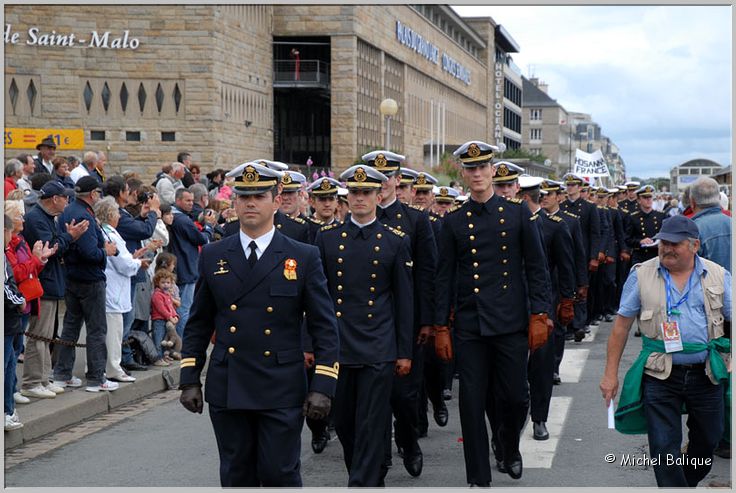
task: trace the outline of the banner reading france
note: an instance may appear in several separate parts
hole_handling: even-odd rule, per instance
[[[579,149],[576,149],[576,153],[575,164],[573,169],[573,173],[583,176],[594,177],[610,176],[609,170],[604,158],[600,150],[597,150],[593,153],[587,153]]]

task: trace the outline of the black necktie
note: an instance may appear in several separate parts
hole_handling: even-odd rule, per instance
[[[248,261],[251,268],[255,265],[258,259],[256,252],[257,245],[256,245],[255,241],[251,241],[249,245],[251,252],[248,258]]]

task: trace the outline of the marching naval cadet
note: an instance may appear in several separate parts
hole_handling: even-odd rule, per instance
[[[349,212],[349,205],[347,200],[348,190],[340,185],[337,192],[337,199],[338,203],[337,210],[337,218],[340,222],[344,222],[348,216]]]
[[[587,289],[588,278],[587,263],[580,224],[578,217],[571,213],[561,210],[559,206],[558,195],[561,195],[562,183],[551,180],[544,180],[540,185],[540,191],[546,192],[540,198],[542,207],[551,218],[560,218],[565,222],[571,235],[573,251],[575,285],[576,289],[573,302],[578,299],[582,290]],[[555,365],[552,380],[554,385],[558,385],[562,382],[558,370],[564,354],[565,343],[568,333],[567,328],[571,322],[568,317],[558,316],[555,322],[554,340],[555,356]]]
[[[422,210],[429,211],[431,216],[431,206],[434,201],[433,187],[439,182],[436,178],[430,174],[425,172],[418,172],[413,184],[414,198],[412,204],[417,207],[421,208]]]
[[[420,475],[423,467],[423,456],[418,441],[419,393],[423,380],[423,353],[421,345],[425,344],[431,332],[435,318],[434,295],[434,280],[437,264],[437,252],[433,232],[428,214],[415,207],[403,204],[396,199],[396,188],[400,180],[400,169],[405,157],[386,150],[377,150],[361,156],[364,162],[388,178],[382,185],[382,198],[376,215],[380,222],[403,232],[409,237],[411,244],[411,254],[414,265],[412,270],[414,291],[413,302],[414,310],[412,370],[408,378],[395,378],[392,390],[391,407],[396,420],[395,437],[397,445],[403,452],[403,462],[408,473],[415,477]],[[386,437],[388,457],[390,459],[390,430]]]
[[[305,215],[300,212],[300,196],[303,192],[307,183],[307,179],[303,174],[291,170],[283,171],[281,197],[281,205],[278,209],[284,214],[300,223],[304,223],[307,227],[307,242],[311,243],[316,233],[323,224],[319,221]]]
[[[624,270],[630,259],[630,251],[625,241],[625,219],[626,213],[619,208],[615,194],[625,192],[625,187],[618,187],[613,189],[608,190],[611,194],[608,199],[608,207],[612,214],[612,220],[615,243],[615,249],[613,257],[615,261],[615,289],[608,294],[606,306],[606,321],[613,321],[614,316],[617,312],[620,298],[625,281],[629,271]]]
[[[314,216],[306,219],[310,227],[310,243],[313,243],[316,233],[320,227],[331,224],[335,222],[339,222],[337,218],[337,195],[340,182],[330,177],[323,177],[316,180],[306,188],[309,194],[309,203],[314,211]]]
[[[637,198],[637,191],[641,186],[640,182],[636,181],[627,181],[624,185],[626,188],[626,198],[619,203],[619,207],[628,214],[630,214],[640,209]]]
[[[412,204],[414,197],[414,192],[413,185],[418,173],[412,169],[405,167],[401,167],[400,172],[400,182],[396,189],[396,195],[398,200],[403,203],[408,205]]]
[[[657,256],[658,252],[656,247],[647,246],[654,244],[653,238],[660,230],[662,223],[666,216],[662,212],[654,210],[652,206],[653,201],[654,187],[650,185],[646,185],[639,188],[636,192],[638,204],[638,210],[630,213],[626,235],[626,240],[627,244],[632,250],[631,260],[632,264],[641,263]]]
[[[280,173],[260,165],[246,163],[238,180],[232,184],[240,227],[239,233],[203,247],[199,259],[199,274],[192,309],[184,333],[181,366],[180,402],[189,412],[202,413],[203,403],[200,376],[205,365],[206,353],[213,331],[216,336],[207,372],[205,394],[220,456],[220,480],[223,487],[285,486],[300,487],[300,438],[304,415],[318,420],[328,415],[337,384],[339,347],[338,329],[318,248],[291,240],[276,230],[273,223],[277,186]],[[314,343],[316,374],[308,388],[302,349],[301,330],[305,312],[307,329]]]
[[[611,221],[605,203],[605,197],[608,195],[606,189],[602,187],[591,187],[589,200],[596,208],[599,220],[600,234],[598,248],[598,267],[595,271],[591,273],[590,286],[587,302],[587,314],[585,331],[589,332],[591,326],[599,326],[599,321],[603,319],[603,313],[598,311],[602,306],[601,302],[602,290],[602,285],[606,283],[603,276],[610,275],[610,269],[606,265],[607,251],[613,248],[613,239]],[[602,188],[603,192],[599,192]]]
[[[459,193],[456,189],[446,186],[434,187],[434,188],[434,194],[435,200],[432,208],[432,212],[439,217],[443,217],[454,205]]]
[[[562,177],[566,187],[568,198],[560,204],[560,208],[575,215],[579,218],[585,251],[585,256],[588,266],[588,284],[583,289],[579,290],[575,305],[575,318],[572,323],[575,341],[582,341],[585,336],[585,324],[587,317],[587,304],[588,292],[592,275],[598,268],[600,255],[599,249],[600,241],[600,220],[595,206],[582,198],[581,191],[584,181],[581,177],[573,173],[568,173]]]
[[[471,141],[464,144],[453,153],[461,159],[463,177],[470,190],[470,198],[463,206],[445,216],[442,227],[436,295],[438,324],[435,328],[435,348],[439,357],[448,361],[454,353],[448,326],[453,301],[451,292],[445,288],[456,272],[457,276],[457,298],[453,329],[457,337],[457,365],[460,376],[459,403],[467,481],[470,485],[490,486],[491,476],[488,436],[486,431],[485,412],[488,392],[495,392],[504,413],[500,416],[505,467],[511,477],[517,479],[521,477],[523,468],[519,445],[519,432],[528,412],[527,356],[530,348],[534,350],[544,345],[548,336],[547,313],[549,309],[549,287],[540,235],[528,207],[519,200],[508,200],[493,193],[492,182],[494,170],[490,163],[499,148],[479,141]],[[535,287],[527,291],[526,285]]]
[[[548,193],[541,190],[540,186],[544,179],[540,177],[520,176],[519,181],[521,198],[526,202],[533,216],[540,216],[536,224],[541,224],[552,289],[551,294],[551,310],[548,316],[552,321],[565,325],[571,322],[574,316],[574,298],[576,287],[573,240],[565,221],[557,216],[550,215],[540,206],[540,196]],[[538,440],[546,440],[550,437],[546,425],[552,392],[555,363],[555,346],[557,342],[554,337],[550,337],[545,345],[530,354],[528,366],[528,377],[530,389],[530,412],[533,425],[533,439]]]
[[[381,197],[381,184],[388,178],[368,165],[354,165],[339,177],[346,181],[351,215],[344,223],[324,226],[317,235],[315,245],[320,249],[338,322],[341,343],[340,368],[334,411],[335,428],[343,449],[344,460],[348,471],[348,486],[376,487],[385,485],[384,452],[386,428],[389,424],[391,390],[394,374],[406,379],[412,367],[413,288],[409,238],[406,234],[383,224],[376,217],[376,210]]]

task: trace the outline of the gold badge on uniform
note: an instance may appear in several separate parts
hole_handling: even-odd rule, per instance
[[[358,167],[360,168],[357,168],[354,174],[354,179],[358,182],[362,182],[366,181],[367,177],[367,175],[365,171],[362,167]]]
[[[507,166],[505,164],[501,164],[498,168],[497,170],[497,174],[500,176],[506,176],[509,174],[509,170]]]
[[[288,280],[296,280],[297,278],[296,272],[297,264],[296,259],[286,259],[284,266],[284,277]]]
[[[448,188],[442,187],[440,189],[440,196],[445,197],[447,197],[449,193],[447,189]]]
[[[323,190],[329,190],[331,186],[331,185],[329,181],[330,180],[324,179],[321,184],[320,188]]]
[[[218,267],[219,265],[219,270],[214,272],[213,274],[216,275],[224,274],[229,273],[229,270],[223,268],[227,264],[227,260],[221,259],[217,262]]]
[[[468,147],[468,151],[467,152],[469,157],[477,157],[479,156],[481,152],[479,147],[477,144],[473,143]]]
[[[283,174],[282,183],[285,185],[291,184],[292,183],[292,179],[289,173],[287,172]]]
[[[386,166],[387,165],[387,161],[384,155],[385,154],[378,154],[374,161],[376,167],[378,168],[382,168]]]
[[[426,185],[427,181],[426,182],[426,177],[423,173],[419,173],[416,183],[418,185]]]
[[[252,166],[247,166],[245,169],[244,177],[244,181],[249,182],[254,182],[258,180],[258,175],[254,167]]]

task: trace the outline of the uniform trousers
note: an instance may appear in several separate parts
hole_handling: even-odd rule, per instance
[[[387,421],[390,411],[390,400],[395,361],[358,366],[341,365],[334,404],[335,429],[342,446],[344,459],[349,476],[348,486],[378,487],[382,485],[386,472],[384,464],[384,450]]]
[[[539,422],[546,422],[548,417],[549,409],[553,386],[553,373],[555,370],[555,336],[550,336],[545,344],[530,354],[528,364],[528,375],[530,395],[530,413],[532,421]]]
[[[612,303],[612,314],[617,312],[624,284],[628,276],[631,266],[631,261],[624,261],[619,259],[616,263],[616,285],[615,294]]]
[[[428,401],[432,403],[433,411],[445,407],[442,392],[446,388],[446,380],[450,364],[437,357],[434,346],[434,337],[430,337],[424,347],[424,380],[419,404],[420,408],[419,413],[419,431],[427,432],[428,426]]]
[[[222,487],[302,487],[300,472],[301,431],[303,424],[302,407],[265,410],[231,410],[209,404],[209,412],[217,443],[220,460],[220,479]]]
[[[557,321],[555,321],[552,337],[554,340],[553,344],[554,346],[554,373],[559,374],[560,365],[564,355],[565,345],[565,335],[567,331],[567,326],[564,326]]]
[[[424,345],[413,344],[413,348],[411,373],[403,377],[395,376],[391,392],[391,406],[396,422],[394,433],[397,445],[403,449],[405,454],[413,455],[421,452],[418,443],[419,397],[424,378]],[[390,431],[387,439],[390,447]]]
[[[519,446],[520,433],[526,419],[529,405],[527,374],[528,344],[526,331],[496,336],[484,336],[459,329],[457,333],[457,364],[460,377],[459,404],[467,482],[481,484],[491,482],[491,472],[489,456],[489,445],[485,422],[488,394],[494,392],[494,404],[492,408],[497,409],[498,441],[502,446],[506,460],[514,460],[520,457]]]
[[[609,310],[610,302],[610,293],[615,293],[615,272],[616,267],[614,263],[609,264],[601,263],[598,272],[598,280],[596,292],[594,299],[593,316],[595,317],[615,313]]]

